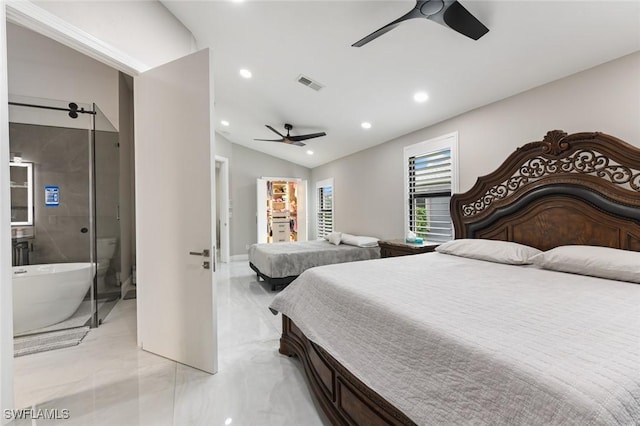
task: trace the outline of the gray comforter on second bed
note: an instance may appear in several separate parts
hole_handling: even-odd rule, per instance
[[[305,270],[313,267],[332,264],[365,260],[376,259],[380,257],[380,247],[358,247],[344,244],[334,245],[325,240],[316,240],[303,242],[262,244],[253,244],[249,249],[249,261],[263,274],[271,278],[282,278],[300,275]]]

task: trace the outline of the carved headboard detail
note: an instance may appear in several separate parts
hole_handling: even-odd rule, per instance
[[[470,191],[452,196],[451,211],[457,238],[488,238],[519,242],[545,250],[559,245],[574,244],[599,245],[640,251],[640,149],[611,136],[599,132],[568,134],[559,130],[547,132],[542,142],[530,142],[513,152],[495,172],[479,178]]]

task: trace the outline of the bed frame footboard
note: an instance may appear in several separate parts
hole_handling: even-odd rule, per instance
[[[309,340],[289,317],[282,315],[283,321],[283,327],[279,351],[282,355],[297,356],[302,362],[308,384],[313,394],[332,424],[341,425],[416,425],[409,418],[375,392],[369,388],[347,370],[322,348]]]

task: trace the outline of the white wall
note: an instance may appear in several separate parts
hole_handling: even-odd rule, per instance
[[[232,144],[224,135],[220,133],[216,133],[216,155],[223,156],[221,157],[231,158],[232,154]]]
[[[195,41],[189,30],[158,1],[107,1],[85,0],[83,1],[34,1],[33,3],[149,66],[154,67],[168,62],[195,51]]]
[[[7,24],[9,90],[12,95],[16,95],[90,104],[96,103],[117,130],[119,126],[118,101],[118,71],[48,38],[14,24]]]
[[[570,133],[586,131],[602,131],[640,147],[640,52],[619,59],[539,87],[478,109],[316,168],[312,170],[312,189],[316,181],[331,177],[335,177],[335,230],[375,236],[382,238],[402,238],[404,218],[403,179],[403,147],[456,131],[459,131],[459,149],[460,191],[466,191],[473,185],[477,177],[493,172],[514,149],[531,141],[541,140],[548,130],[560,129]],[[315,235],[315,226],[311,226],[310,239]]]
[[[231,208],[230,229],[230,237],[231,255],[247,255],[246,246],[257,242],[257,225],[256,221],[257,203],[257,194],[256,179],[264,176],[297,178],[310,180],[310,169],[230,142],[222,134],[216,134],[216,155],[229,158],[230,182],[230,204]]]

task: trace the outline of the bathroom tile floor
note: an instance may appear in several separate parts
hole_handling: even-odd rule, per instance
[[[216,274],[218,309],[219,373],[210,375],[141,350],[136,345],[136,300],[122,300],[113,309],[100,328],[92,330],[79,346],[21,357],[15,360],[15,382],[16,406],[23,408],[69,410],[70,419],[65,420],[37,420],[37,425],[274,425],[329,425],[314,403],[306,386],[300,361],[277,353],[281,317],[272,316],[267,307],[275,293],[270,292],[264,283],[257,282],[246,261],[223,264]],[[32,425],[31,419],[12,422],[16,425]]]

